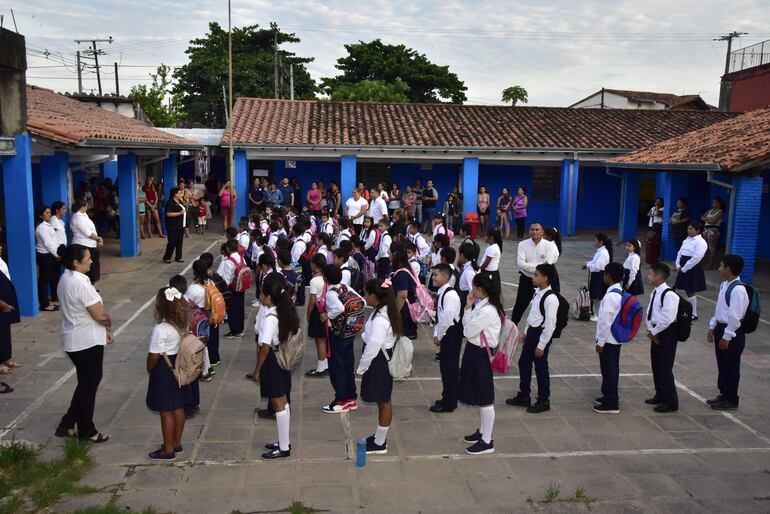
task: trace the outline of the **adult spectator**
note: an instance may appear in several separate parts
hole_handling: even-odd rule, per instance
[[[721,225],[724,214],[724,202],[720,197],[716,197],[712,200],[712,208],[700,217],[704,224],[703,236],[708,244],[709,256],[707,267],[709,269],[714,269],[716,255],[721,235]]]
[[[170,264],[171,255],[175,252],[175,262],[182,262],[182,252],[184,237],[184,230],[186,226],[187,211],[183,201],[183,192],[178,188],[172,188],[170,192],[170,198],[166,205],[165,211],[167,234],[167,243],[163,259],[164,263]]]
[[[414,185],[413,190],[416,195],[415,204],[415,213],[416,219],[422,226],[423,218],[423,211],[422,213],[423,205],[422,203],[423,189],[420,179],[416,179]]]
[[[358,183],[357,189],[358,189],[360,195],[368,202],[370,201],[370,194],[363,183]]]
[[[259,177],[255,177],[251,188],[248,195],[249,203],[249,211],[259,211],[263,210],[264,206],[264,197],[265,191],[262,186]]]
[[[291,206],[295,208],[299,214],[302,212],[302,204],[301,185],[296,177],[292,177],[290,182],[293,189],[292,203]]]
[[[372,189],[370,194],[371,200],[369,210],[369,214],[372,218],[375,226],[379,223],[382,218],[388,214],[387,205],[380,192],[376,189]]]
[[[519,278],[516,302],[512,312],[511,319],[514,323],[518,324],[532,299],[535,291],[532,279],[536,266],[545,263],[554,264],[558,261],[559,253],[556,243],[545,239],[543,224],[534,221],[530,226],[530,239],[519,242],[517,250],[517,264],[519,271]]]
[[[277,188],[282,194],[282,198],[281,205],[282,205],[288,208],[292,207],[294,204],[294,193],[295,189],[290,183],[288,177],[284,176],[281,181]]]
[[[37,225],[35,229],[35,240],[36,260],[38,268],[38,289],[39,306],[41,311],[56,311],[60,308],[49,300],[49,291],[53,291],[54,274],[58,268],[57,263],[59,259],[58,251],[59,243],[54,227],[50,225],[51,212],[48,206],[42,205],[37,208],[36,217]]]
[[[271,182],[268,188],[265,193],[265,204],[275,210],[280,208],[282,204],[283,200],[283,195],[281,191],[277,188],[276,184]]]
[[[60,256],[68,244],[67,234],[65,225],[62,218],[66,215],[67,209],[65,205],[62,201],[54,201],[51,206],[52,216],[50,222],[55,231],[57,239],[58,247],[57,256]],[[61,261],[59,258],[56,263],[53,282],[51,292],[53,301],[58,303],[58,298],[56,294],[61,268]]]
[[[647,214],[649,219],[648,226],[648,230],[646,234],[645,255],[645,260],[647,264],[654,264],[660,261],[661,238],[664,209],[664,201],[662,197],[657,197],[653,205]]]
[[[113,342],[113,336],[111,330],[111,319],[103,304],[102,299],[87,277],[92,262],[89,248],[75,243],[65,249],[62,259],[66,270],[59,283],[58,293],[61,303],[62,320],[60,340],[62,347],[76,368],[77,384],[68,411],[62,418],[54,434],[59,437],[76,437],[96,443],[102,443],[108,440],[110,436],[99,433],[93,422],[96,394],[102,377],[104,346]]]
[[[321,209],[323,210],[327,208],[327,194],[328,192],[326,187],[325,186],[324,180],[319,180],[317,184],[319,190],[321,194]]]
[[[206,190],[208,195],[208,199],[211,204],[212,210],[218,212],[219,210],[219,181],[214,175],[210,175],[205,184]]]
[[[158,190],[155,184],[152,176],[146,176],[145,184],[142,189],[145,194],[147,199],[148,217],[148,236],[152,238],[152,222],[154,221],[156,225],[159,237],[165,237],[158,210],[159,197]]]
[[[0,256],[0,375],[8,374],[22,365],[12,359],[12,355],[11,324],[18,323],[20,319],[18,311],[18,302],[15,288],[12,284],[8,266],[4,260]],[[13,392],[14,388],[4,382],[0,382],[0,394],[4,394]],[[4,249],[0,246],[0,255]]]
[[[322,200],[323,196],[321,192],[318,188],[318,184],[312,181],[310,190],[306,193],[307,206],[309,213],[314,216],[317,221],[320,220],[321,213],[322,207]]]
[[[676,210],[671,216],[669,220],[671,235],[675,242],[677,252],[678,252],[684,240],[688,237],[687,228],[689,226],[691,219],[691,215],[688,206],[688,200],[681,196],[677,201]]]
[[[462,216],[462,206],[454,193],[449,193],[444,203],[443,210],[443,214],[445,218],[446,228],[451,229],[454,233],[459,233],[459,227],[458,229],[459,221]]]
[[[478,229],[480,234],[488,229],[489,215],[490,197],[486,190],[485,186],[480,186],[477,196],[477,204],[478,222],[479,224]]]
[[[405,193],[403,193],[402,198],[403,205],[407,215],[414,218],[416,215],[416,206],[417,194],[414,192],[412,184],[408,185]]]
[[[195,182],[193,188],[197,199],[203,198],[206,199],[206,185],[202,184],[200,176],[195,176]]]
[[[341,194],[338,186],[335,181],[330,181],[330,187],[327,194],[327,207],[333,217],[334,214],[341,214],[341,208],[342,204],[341,199]]]
[[[510,226],[509,219],[513,201],[508,187],[503,187],[501,195],[498,197],[496,207],[499,220],[498,225],[502,234],[504,228],[505,231],[504,239],[508,239],[510,236]]]
[[[395,210],[401,208],[401,192],[399,188],[398,184],[394,183],[391,186],[391,190],[389,194],[388,209],[390,217],[392,217]]]
[[[520,186],[517,191],[517,195],[513,200],[511,210],[512,208],[512,216],[517,228],[517,237],[520,241],[524,236],[526,220],[527,216],[528,198],[526,195],[526,190],[524,187]]]
[[[655,200],[654,204],[649,211],[647,215],[649,219],[648,226],[659,234],[662,232],[662,228],[664,209],[664,199],[658,196]]]
[[[388,192],[387,193],[386,183],[382,182],[381,182],[379,183],[378,183],[376,188],[379,193],[380,197],[386,202],[386,205],[388,203],[390,198]]]
[[[87,214],[88,205],[85,199],[81,199],[75,202],[72,209],[73,213],[70,222],[70,229],[72,233],[72,243],[83,246],[89,249],[90,257],[90,264],[87,273],[92,285],[100,280],[100,256],[99,248],[103,247],[104,243],[103,239],[98,234],[94,224]]]
[[[391,237],[392,241],[406,241],[407,235],[407,226],[409,222],[406,212],[404,209],[399,208],[394,210],[391,221],[391,225],[388,229],[388,233]]]
[[[147,198],[141,186],[141,183],[137,183],[137,211],[140,236],[143,239],[150,237],[149,230],[149,221],[147,203]]]
[[[228,178],[223,185],[219,192],[219,198],[220,212],[222,213],[223,225],[223,231],[227,231],[227,227],[231,225],[230,218],[231,213],[234,212],[235,206],[237,199],[237,192],[235,188],[232,188],[232,196],[231,193],[231,182]]]
[[[189,179],[186,183],[183,196],[184,204],[187,210],[186,217],[187,223],[184,230],[185,237],[189,238],[190,228],[194,228],[197,220],[198,200],[194,188],[193,180]]]
[[[351,220],[355,233],[360,235],[363,225],[365,215],[366,216],[369,209],[369,204],[361,195],[357,188],[352,191],[352,197],[347,200],[345,206],[345,216]]]
[[[432,180],[428,180],[422,194],[423,227],[423,232],[430,232],[433,226],[431,226],[435,212],[436,206],[438,199],[438,191],[433,186]]]

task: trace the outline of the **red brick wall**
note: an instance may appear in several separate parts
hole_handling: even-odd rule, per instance
[[[728,75],[726,78],[732,82],[729,107],[729,111],[748,111],[764,107],[770,105],[770,63],[765,65],[745,70]]]

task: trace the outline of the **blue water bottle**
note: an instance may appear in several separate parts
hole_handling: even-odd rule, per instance
[[[357,442],[357,452],[356,467],[364,467],[366,463],[366,438],[360,438]]]

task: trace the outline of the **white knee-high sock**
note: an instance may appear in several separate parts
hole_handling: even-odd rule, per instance
[[[592,311],[591,315],[594,316],[598,316],[599,308],[600,304],[600,300],[592,300]]]
[[[491,442],[495,416],[495,411],[493,405],[480,407],[480,430],[483,441],[488,444]]]
[[[279,446],[282,451],[288,451],[290,443],[289,435],[290,425],[290,414],[288,408],[276,413],[276,421],[277,425]]]
[[[202,375],[207,375],[210,369],[210,362],[209,353],[207,348],[204,348],[204,359],[202,371]]]
[[[383,445],[386,441],[389,427],[383,427],[378,425],[375,433],[374,440],[375,444],[379,446]]]
[[[693,316],[698,316],[697,311],[697,296],[693,296],[688,298],[688,299],[692,306]]]
[[[316,371],[320,373],[328,369],[328,362],[327,358],[322,360],[318,360],[317,363]]]

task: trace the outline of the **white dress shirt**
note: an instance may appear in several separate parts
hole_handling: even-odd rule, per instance
[[[346,230],[343,230],[339,233],[335,243],[335,247],[339,247],[340,246],[340,242],[344,240],[350,240],[352,235],[349,229],[344,229]]]
[[[609,287],[600,304],[597,322],[596,333],[596,338],[598,346],[603,347],[606,343],[618,345],[619,344],[612,335],[611,330],[611,326],[621,309],[621,301],[622,295],[615,293],[609,294],[613,290],[619,290],[622,294],[622,288],[620,283],[616,283]]]
[[[419,261],[416,257],[414,257],[409,259],[409,263],[411,268],[414,275],[414,276],[419,277],[421,268]]]
[[[596,249],[594,256],[590,262],[589,260],[586,264],[587,269],[591,272],[602,272],[610,261],[609,253],[605,247],[602,246]]]
[[[501,257],[501,247],[496,243],[488,245],[480,262],[481,266],[489,256],[490,260],[488,264],[484,269],[485,271],[490,272],[499,270],[499,265]]]
[[[68,245],[67,239],[66,228],[64,222],[56,216],[52,215],[50,222],[51,225],[54,229],[60,245]]]
[[[640,261],[641,263],[640,255],[635,252],[628,253],[628,255],[623,265],[625,269],[629,270],[629,275],[627,283],[624,285],[630,286],[635,280],[636,276],[640,269]]]
[[[558,261],[559,253],[555,243],[542,238],[536,245],[531,238],[520,242],[517,248],[517,265],[520,272],[524,275],[530,278],[533,276],[536,266],[545,263],[554,264]]]
[[[541,314],[540,307],[540,303],[544,295],[552,289],[549,285],[546,289],[535,288],[535,293],[531,302],[524,332],[526,334],[530,327],[539,328],[542,326],[543,330],[540,336],[537,347],[543,351],[551,339],[556,326],[556,321],[559,301],[555,294],[551,294],[545,299],[544,308],[545,317]]]
[[[377,259],[386,258],[389,256],[389,251],[392,241],[391,236],[386,232],[381,234],[379,248],[376,257]]]
[[[251,239],[249,234],[248,231],[242,231],[237,235],[237,239],[240,246],[246,250],[248,249],[251,242]]]
[[[461,304],[459,294],[447,283],[438,290],[436,298],[436,324],[434,328],[433,337],[440,341],[446,334],[447,330],[460,321],[461,312]]]
[[[668,328],[676,319],[680,298],[673,290],[664,295],[661,307],[661,298],[664,292],[669,288],[665,282],[657,287],[651,292],[649,307],[645,310],[645,320],[649,332],[656,335]]]
[[[430,247],[421,234],[418,233],[414,235],[410,234],[409,239],[416,245],[417,249],[417,254],[418,258],[423,259],[430,253]]]
[[[459,284],[459,288],[461,291],[470,292],[472,288],[472,281],[477,272],[473,268],[472,262],[466,262],[463,267],[460,277]]]
[[[58,257],[57,253],[59,245],[59,240],[53,227],[48,221],[41,221],[35,229],[35,251],[40,254],[50,254],[56,257]]]
[[[481,346],[481,332],[484,332],[487,343],[491,349],[498,346],[501,326],[500,314],[494,306],[490,305],[487,298],[476,301],[472,309],[465,308],[463,316],[463,332],[468,342],[477,346]]]
[[[73,236],[72,240],[72,244],[77,244],[91,248],[96,248],[97,244],[96,240],[90,238],[91,235],[97,233],[95,226],[93,222],[86,213],[78,211],[74,213],[73,212],[70,223],[70,227]]]
[[[387,213],[387,205],[385,201],[380,197],[379,197],[371,201],[371,205],[369,210],[369,214],[373,219],[375,226]]]
[[[447,231],[443,224],[444,223],[440,223],[434,227],[432,233],[432,234],[435,239],[435,236],[439,234],[443,234],[448,235]]]
[[[328,222],[323,223],[321,227],[321,232],[329,235],[332,236],[334,232],[334,227],[332,222],[330,221],[326,221]]]
[[[720,287],[715,314],[708,323],[711,330],[716,328],[717,323],[722,323],[727,325],[722,338],[727,341],[733,340],[750,304],[750,300],[745,287],[739,286],[733,287],[730,297],[730,306],[727,305],[726,293],[729,285],[736,281],[740,281],[740,276],[731,281],[722,281]]]
[[[94,346],[106,344],[106,328],[93,319],[87,308],[103,301],[101,297],[85,274],[71,270],[66,270],[60,279],[57,291],[63,319],[61,324],[60,341],[64,352],[74,352],[87,349]]]
[[[357,375],[363,375],[369,368],[372,362],[377,356],[380,351],[391,349],[395,346],[396,338],[393,332],[391,323],[387,313],[387,306],[382,306],[375,310],[366,323],[362,335],[362,339],[365,344],[361,358],[356,371]]]
[[[372,228],[367,232],[366,239],[364,249],[367,251],[373,247],[376,242],[378,230],[377,228]]]
[[[292,262],[299,262],[301,255],[305,252],[307,248],[307,244],[305,240],[301,237],[295,240],[292,246],[290,254],[291,254],[291,258]]]
[[[191,283],[188,287],[184,295],[188,300],[192,302],[199,307],[205,308],[205,298],[206,294],[204,286],[196,283]]]
[[[257,339],[259,345],[266,345],[277,346],[279,343],[279,325],[276,307],[269,307],[262,305],[259,310],[264,312],[261,316]]]
[[[350,262],[350,258],[340,267],[342,276],[340,284],[347,286],[349,286],[351,281],[351,275]]]
[[[181,337],[177,329],[172,325],[164,321],[153,326],[149,346],[149,353],[158,354],[165,354],[169,356],[177,355],[181,341]]]
[[[676,262],[676,269],[684,273],[685,273],[701,262],[708,249],[708,245],[701,235],[687,237],[683,242],[677,255]],[[690,258],[683,266],[681,263],[681,258],[685,256],[690,256]]]
[[[223,258],[220,263],[217,269],[217,273],[223,280],[229,286],[233,280],[236,264],[231,261],[231,259],[234,259],[236,263],[241,261],[241,255],[237,252],[233,252],[235,253],[230,254],[229,258]]]

